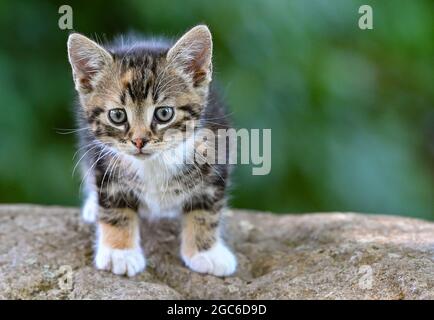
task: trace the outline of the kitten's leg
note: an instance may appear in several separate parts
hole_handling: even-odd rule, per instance
[[[87,223],[92,223],[96,222],[96,220],[98,213],[98,200],[97,195],[95,191],[91,191],[87,194],[85,202],[82,208],[82,216],[83,220]]]
[[[226,246],[220,236],[219,231],[219,225],[220,213],[210,210],[194,210],[185,212],[183,218],[183,222],[181,238],[181,255],[186,265],[196,272],[212,274],[218,276],[226,276],[235,272],[237,263],[234,255]]]
[[[140,244],[139,223],[138,215],[134,210],[127,208],[106,208],[100,207],[97,235],[97,250],[95,260],[96,268],[104,270],[111,270],[114,274],[133,276],[144,270],[146,263]]]
[[[82,207],[81,213],[83,220],[87,223],[92,223],[96,222],[96,220],[98,213],[98,197],[96,189],[95,184],[93,177],[87,177],[86,179],[84,192],[85,196],[85,201]]]

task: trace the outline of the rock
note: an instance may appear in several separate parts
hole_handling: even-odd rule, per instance
[[[13,205],[0,207],[0,299],[242,299],[434,299],[434,223],[399,217],[364,215],[349,213],[290,215],[276,215],[235,210],[227,213],[226,222],[228,243],[235,249],[240,264],[236,276],[223,278],[193,273],[183,265],[178,254],[178,222],[164,220],[157,223],[142,223],[143,243],[148,261],[147,271],[133,278],[121,277],[95,270],[92,265],[92,251],[93,227],[80,222],[78,209],[72,208]]]

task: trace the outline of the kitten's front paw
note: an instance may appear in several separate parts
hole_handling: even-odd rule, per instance
[[[232,252],[221,242],[217,242],[211,249],[194,254],[191,258],[184,255],[182,257],[186,265],[194,271],[201,273],[206,273],[211,274],[217,276],[227,276],[232,274],[235,272],[237,264],[236,258]]]
[[[141,249],[140,248],[130,249],[112,249],[105,246],[100,245],[97,251],[95,259],[95,264],[97,268],[101,270],[111,271],[115,274],[120,275],[127,275],[131,277],[141,272],[145,269],[146,265],[146,261]]]

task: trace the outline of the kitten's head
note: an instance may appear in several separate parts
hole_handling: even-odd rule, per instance
[[[195,27],[182,36],[173,46],[157,45],[139,41],[125,47],[104,48],[85,36],[75,33],[70,35],[68,41],[68,53],[73,72],[73,77],[80,100],[82,114],[92,135],[99,141],[118,152],[144,157],[175,147],[179,140],[168,139],[166,134],[170,128],[185,132],[193,120],[198,120],[206,103],[212,72],[212,41],[209,29],[203,25]]]

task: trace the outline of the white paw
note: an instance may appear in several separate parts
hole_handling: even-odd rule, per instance
[[[98,212],[98,205],[97,198],[95,194],[90,194],[87,198],[84,205],[82,209],[82,216],[83,220],[87,223],[94,223],[96,220]]]
[[[146,261],[141,249],[140,248],[130,249],[112,249],[102,245],[100,245],[97,250],[95,258],[95,262],[96,268],[102,270],[111,271],[115,274],[120,275],[127,275],[131,277],[141,272],[145,269],[146,265]]]
[[[191,257],[187,257],[183,255],[182,257],[186,265],[194,271],[201,273],[206,273],[211,274],[217,276],[227,276],[232,274],[235,272],[237,265],[236,257],[234,255],[223,243],[217,242],[213,247],[208,250],[197,253]]]

